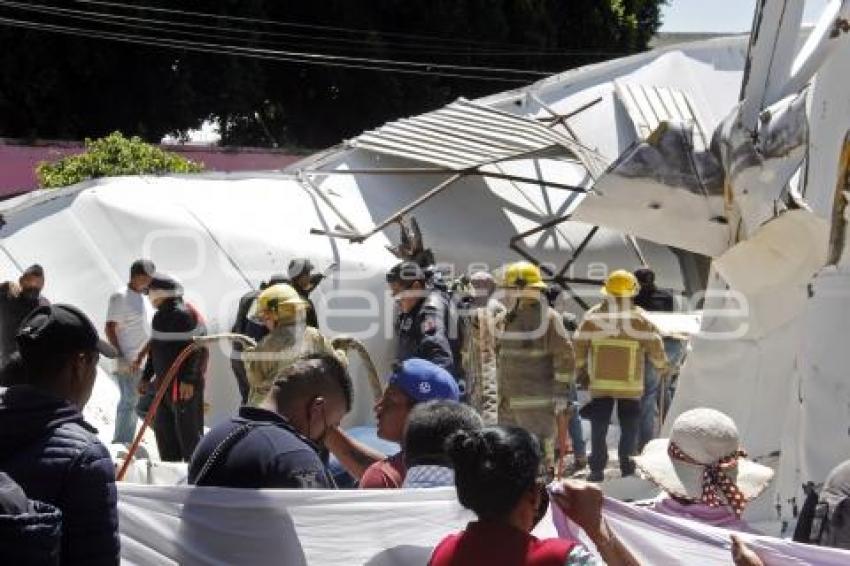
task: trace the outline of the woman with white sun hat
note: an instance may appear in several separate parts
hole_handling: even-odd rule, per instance
[[[747,504],[763,492],[773,477],[773,469],[747,459],[740,445],[738,431],[733,420],[723,413],[710,408],[698,408],[684,412],[674,421],[669,438],[650,441],[640,456],[634,458],[636,465],[647,478],[661,488],[664,493],[652,503],[653,510],[665,514],[686,518],[715,526],[741,531],[755,532],[741,517]]]

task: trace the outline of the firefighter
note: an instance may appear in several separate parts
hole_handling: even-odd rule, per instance
[[[430,286],[425,272],[417,263],[406,261],[395,265],[386,275],[387,282],[398,307],[398,314],[395,325],[398,340],[396,357],[400,362],[414,357],[427,360],[457,376],[452,348],[449,338],[449,306],[445,293]]]
[[[345,363],[345,357],[335,351],[330,341],[314,328],[306,324],[308,304],[293,287],[287,284],[276,284],[265,289],[257,298],[255,318],[265,325],[269,332],[255,348],[246,350],[241,354],[245,363],[250,389],[247,405],[256,406],[265,398],[278,375],[300,357],[317,354],[328,354],[336,356]]]
[[[495,321],[500,312],[504,311],[504,306],[493,297],[496,289],[496,279],[487,272],[475,272],[470,278],[471,293],[461,317],[463,332],[462,363],[467,386],[469,403],[479,411],[485,424],[494,425],[498,423],[498,404],[496,366],[496,344]]]
[[[607,298],[587,311],[575,335],[576,365],[577,380],[580,387],[589,388],[593,400],[581,409],[582,417],[591,420],[590,481],[602,481],[608,458],[606,438],[615,401],[620,425],[619,460],[622,476],[628,476],[634,473],[635,466],[631,459],[636,447],[641,398],[644,390],[644,363],[647,358],[660,374],[668,372],[668,362],[658,329],[645,316],[643,310],[633,304],[633,298],[638,293],[639,285],[633,274],[624,270],[616,270],[609,275],[601,292]]]
[[[497,362],[498,424],[521,426],[540,437],[547,469],[553,473],[555,462],[555,438],[565,438],[569,404],[569,388],[573,373],[574,351],[560,314],[550,307],[544,294],[547,287],[542,280],[539,268],[528,262],[518,262],[507,267],[504,276],[503,287],[506,310],[497,316]]]

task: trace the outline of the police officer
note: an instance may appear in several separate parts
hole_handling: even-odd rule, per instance
[[[324,277],[322,273],[313,273],[314,267],[309,258],[295,258],[290,261],[288,268],[288,274],[289,280],[287,281],[303,300],[306,305],[305,318],[307,326],[318,329],[319,327],[315,306],[309,296],[312,291],[317,287]]]
[[[457,377],[454,358],[449,338],[448,318],[449,312],[448,300],[444,293],[430,287],[426,273],[419,265],[413,262],[405,261],[394,266],[386,275],[387,282],[398,307],[398,314],[395,324],[396,334],[398,338],[397,359],[403,361],[413,357],[425,359],[445,369]]]
[[[549,306],[545,293],[547,287],[537,266],[525,261],[512,264],[505,271],[503,285],[506,310],[497,316],[497,360],[498,424],[520,426],[538,436],[544,449],[544,459],[549,470],[554,470],[555,456],[555,437],[564,438],[566,434],[569,405],[569,386],[572,379],[574,366],[574,350],[560,314]]]
[[[637,442],[640,402],[644,389],[644,362],[647,357],[659,372],[668,372],[668,363],[661,336],[656,328],[644,315],[644,311],[633,304],[633,298],[638,292],[639,285],[633,274],[624,270],[616,270],[609,275],[601,292],[607,299],[588,310],[575,335],[576,364],[577,380],[580,387],[589,387],[593,400],[581,409],[582,417],[591,420],[590,481],[602,481],[608,458],[606,438],[615,401],[620,425],[619,460],[622,476],[634,474],[635,466],[631,459]]]

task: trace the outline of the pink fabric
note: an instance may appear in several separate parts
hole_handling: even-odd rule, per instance
[[[648,508],[658,513],[674,517],[678,517],[695,521],[708,525],[732,530],[757,534],[762,534],[749,526],[747,522],[738,518],[731,508],[725,505],[713,506],[703,503],[684,504],[663,494],[657,499]]]
[[[622,543],[633,553],[640,564],[689,565],[726,565],[731,564],[730,537],[733,531],[666,514],[659,513],[650,509],[606,498],[604,503],[603,514],[610,527]],[[778,538],[739,532],[740,538],[758,554],[766,566],[808,566],[814,564],[821,566],[845,566],[850,563],[850,551],[827,548],[797,543]],[[552,519],[560,538],[582,541],[588,549],[595,553],[595,548],[581,529],[571,522],[557,506],[553,506]]]

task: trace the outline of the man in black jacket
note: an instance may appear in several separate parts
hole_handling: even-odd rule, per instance
[[[56,507],[42,502],[29,500],[19,485],[6,474],[0,471],[0,564],[19,564],[51,566],[59,564],[61,538],[62,514]]]
[[[25,370],[25,383],[0,391],[0,468],[22,487],[30,498],[55,506],[63,513],[61,563],[67,565],[116,565],[119,561],[117,502],[113,463],[106,448],[97,438],[95,429],[83,419],[81,412],[90,397],[95,382],[99,353],[113,358],[117,351],[99,338],[93,325],[83,313],[68,304],[39,307],[23,321],[16,338]]]
[[[45,282],[44,270],[40,265],[35,264],[24,270],[17,282],[9,281],[0,284],[0,367],[2,367],[17,350],[16,333],[21,321],[35,308],[49,304],[48,300],[41,295]]]
[[[291,260],[288,266],[288,274],[289,278],[287,282],[298,292],[299,296],[307,302],[308,306],[306,313],[306,325],[317,329],[319,328],[318,319],[315,306],[309,296],[323,279],[324,275],[320,273],[313,273],[314,267],[311,261],[307,258],[296,258]]]
[[[207,356],[206,349],[199,349],[191,354],[180,366],[172,383],[158,407],[153,425],[161,461],[188,461],[202,435],[203,421],[203,378]],[[149,347],[148,359],[140,383],[141,393],[147,393],[148,388],[158,388],[180,353],[191,344],[194,337],[204,335],[206,331],[199,314],[184,301],[182,285],[170,276],[162,274],[154,274],[149,287],[149,299],[157,310],[152,321],[152,337]]]
[[[396,326],[398,341],[396,357],[400,362],[414,357],[427,360],[455,375],[455,363],[449,338],[447,320],[449,305],[443,292],[428,287],[426,274],[420,266],[413,262],[402,262],[393,267],[385,276],[399,310]]]
[[[328,430],[338,425],[352,404],[352,384],[346,369],[334,356],[315,355],[297,361],[279,375],[265,400],[258,407],[242,406],[238,415],[215,427],[202,439],[189,464],[189,484],[241,488],[331,488],[336,486],[326,467],[325,452],[321,448]]]

